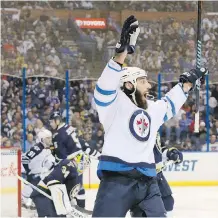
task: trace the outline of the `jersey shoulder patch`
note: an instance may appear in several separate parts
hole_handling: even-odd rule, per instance
[[[134,138],[135,138],[139,141],[144,142],[148,140],[150,135],[150,129],[151,119],[149,115],[145,110],[139,109],[135,111],[134,111],[130,118],[129,123],[129,129]]]
[[[38,145],[34,145],[34,146],[30,148],[30,149],[26,154],[26,156],[30,159],[32,159],[38,155],[40,154],[38,153],[41,153],[44,148],[43,146]]]

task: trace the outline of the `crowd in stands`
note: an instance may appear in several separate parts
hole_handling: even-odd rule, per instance
[[[43,128],[50,129],[49,122],[49,117],[52,112],[57,111],[61,111],[63,120],[66,122],[66,109],[65,86],[63,81],[55,79],[41,77],[39,78],[28,78],[25,91],[26,93],[25,121],[26,141],[26,149],[28,150],[37,140],[37,133],[43,129]],[[102,147],[103,143],[103,128],[99,122],[97,113],[93,104],[93,93],[95,85],[95,82],[91,81],[72,81],[70,87],[69,94],[70,110],[69,123],[77,127],[79,135],[83,136],[92,146]],[[1,101],[2,110],[1,113],[1,120],[2,124],[1,129],[1,144],[6,147],[10,146],[19,147],[23,147],[23,132],[24,130],[22,120],[24,111],[22,109],[22,84],[21,79],[13,77],[3,76],[2,81],[1,94],[2,92]]]
[[[64,78],[64,73],[67,68],[71,74],[75,73],[74,77],[76,77],[77,72],[82,72],[78,75],[83,78],[90,74],[85,64],[86,60],[78,45],[74,40],[71,29],[66,20],[62,20],[57,17],[52,17],[42,14],[37,20],[30,19],[31,11],[29,4],[33,2],[27,2],[22,8],[21,12],[18,17],[3,9],[1,14],[2,18],[1,27],[1,41],[2,45],[1,64],[2,71],[6,74],[20,76],[22,74],[21,69],[25,66],[27,76],[40,75],[45,75],[53,77]]]
[[[37,141],[37,133],[44,128],[49,129],[49,116],[54,111],[61,111],[63,119],[66,122],[66,112],[65,83],[60,80],[43,77],[38,78],[28,78],[26,88],[26,106],[25,110],[26,140],[26,149],[28,149]],[[205,86],[200,93],[201,100],[200,103],[200,130],[199,134],[194,133],[195,94],[190,95],[187,101],[182,108],[177,116],[168,121],[162,128],[162,136],[167,146],[175,145],[182,150],[195,151],[207,150],[206,142],[207,138],[207,120],[206,111]],[[85,138],[90,145],[101,150],[103,142],[104,131],[99,121],[93,100],[93,93],[95,85],[95,81],[86,80],[82,81],[72,81],[70,85],[69,98],[70,107],[69,114],[69,121],[71,125],[77,127],[79,135]],[[22,107],[22,84],[21,79],[7,76],[2,76],[1,99],[1,103],[2,109],[1,114],[2,120],[1,133],[1,137],[2,146],[7,147],[11,146],[18,147],[23,147],[23,125],[22,120],[23,114]],[[210,119],[210,150],[218,151],[218,103],[218,84],[210,85],[209,97]],[[173,84],[163,84],[161,90],[163,95],[171,88]]]
[[[199,133],[194,133],[194,122],[195,110],[196,106],[195,104],[196,94],[194,93],[190,94],[187,101],[177,115],[164,124],[162,128],[162,134],[164,142],[167,146],[174,145],[180,149],[186,151],[207,151],[207,139],[208,141],[210,151],[218,151],[218,84],[211,84],[209,91],[209,104],[207,107],[207,101],[205,85],[201,87],[200,94],[200,106],[199,110],[200,114],[200,122]],[[172,84],[163,84],[161,88],[162,92],[162,97],[172,86]],[[206,113],[208,109],[208,114]]]
[[[15,75],[21,75],[21,68],[26,67],[28,76],[45,74],[53,77],[64,78],[64,70],[69,69],[70,77],[76,79],[89,78],[93,78],[94,71],[100,70],[89,66],[96,65],[95,61],[101,61],[101,69],[104,63],[114,54],[114,46],[119,38],[117,32],[121,28],[101,30],[81,29],[79,31],[73,19],[64,20],[54,16],[50,16],[43,14],[36,20],[30,19],[31,9],[39,7],[65,8],[70,4],[83,4],[87,1],[75,2],[46,2],[3,2],[3,6],[8,7],[20,7],[22,9],[19,19],[9,16],[6,12],[1,14],[3,22],[1,23],[2,33],[2,51],[1,66],[4,73]],[[129,56],[127,65],[133,64],[146,70],[153,75],[158,72],[167,74],[167,80],[173,80],[182,71],[195,67],[196,52],[195,45],[197,23],[194,19],[184,22],[180,22],[170,17],[167,19],[160,18],[159,20],[142,22],[140,23],[141,31],[135,56]],[[215,73],[218,68],[218,16],[209,16],[203,15],[202,22],[202,62],[210,67],[211,72]],[[165,4],[157,4],[154,2],[111,2],[110,0],[109,5],[135,5],[147,5],[146,10],[151,9],[153,5],[158,7],[158,11],[164,11],[164,7],[173,6],[172,10],[177,11],[176,8],[181,8],[181,11],[187,11],[186,7],[192,9],[196,9],[196,2],[165,2]],[[96,5],[101,6],[101,2],[90,2],[88,3]],[[85,46],[82,45],[86,42]]]
[[[53,2],[49,1],[29,2],[2,2],[2,8],[16,8],[22,10],[18,18],[3,11],[2,15],[1,30],[2,45],[1,62],[2,81],[1,86],[1,145],[5,147],[23,147],[23,132],[25,128],[26,134],[26,149],[30,148],[37,140],[37,133],[43,128],[49,128],[48,123],[49,116],[53,111],[60,110],[64,120],[66,119],[65,70],[69,70],[70,78],[69,100],[70,112],[69,123],[78,128],[78,132],[93,146],[101,150],[103,143],[104,130],[100,124],[93,100],[93,93],[96,82],[87,78],[92,78],[92,68],[88,63],[94,64],[100,61],[102,64],[99,70],[99,74],[104,64],[114,53],[114,46],[118,39],[116,30],[112,29],[100,30],[82,30],[81,34],[89,37],[90,42],[94,43],[95,48],[94,57],[82,48],[72,33],[75,29],[70,20],[62,20],[54,16],[50,17],[45,14],[41,15],[39,19],[35,20],[30,19],[32,9],[93,9],[101,9],[121,10],[118,8],[145,11],[196,11],[196,2],[164,2],[164,4],[156,4],[156,2],[138,2],[132,1],[122,2],[65,1]],[[157,21],[141,22],[141,31],[135,55],[128,57],[127,65],[133,65],[145,69],[152,80],[157,80],[157,72],[162,72],[162,82],[167,82],[175,80],[181,72],[195,67],[196,51],[195,52],[196,21],[179,22],[170,18],[165,20],[161,19]],[[187,102],[178,115],[163,126],[162,131],[162,137],[168,146],[174,145],[182,150],[193,151],[207,151],[206,141],[207,137],[206,91],[204,86],[201,90],[200,115],[200,134],[194,134],[194,127],[195,95],[190,95]],[[202,63],[209,67],[212,76],[218,75],[218,16],[202,17],[202,38],[203,42]],[[218,151],[218,84],[210,84],[209,103],[210,112],[209,122],[210,130],[209,134],[210,140],[209,150]],[[26,92],[25,127],[23,125],[22,96],[22,67],[26,67]],[[171,88],[173,83],[165,83],[161,85],[162,96]],[[156,85],[152,91],[155,95],[157,91]]]
[[[179,22],[175,19],[161,20],[147,22],[140,24],[142,27],[139,42],[139,46],[137,47],[136,54],[129,59],[129,65],[135,65],[146,70],[150,73],[160,72],[166,75],[166,79],[170,80],[174,80],[174,77],[178,77],[181,71],[186,71],[191,68],[194,68],[196,64],[196,51],[195,47],[196,31],[196,21],[192,20],[185,22]],[[210,71],[214,74],[218,71],[218,16],[210,19],[206,18],[202,22],[202,61],[206,66],[210,66]]]
[[[41,1],[27,2],[23,1],[11,2],[2,2],[2,6],[4,7],[24,9],[28,8],[29,9],[44,9],[44,8],[48,9],[52,8],[53,9],[83,9],[87,10],[92,9],[100,9],[121,10],[126,9],[130,10],[139,11],[167,11],[165,12],[175,11],[179,12],[180,11],[194,11],[196,8],[197,3],[196,2],[192,2],[186,1],[180,2],[168,1],[163,3],[165,4],[149,1],[143,1],[145,2],[138,1],[132,0],[134,1],[125,1],[125,3],[121,1],[97,1],[99,2],[91,1],[86,1],[82,0],[84,1]]]

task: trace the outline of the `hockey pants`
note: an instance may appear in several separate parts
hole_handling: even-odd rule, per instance
[[[174,199],[172,195],[172,191],[165,177],[161,171],[159,174],[158,172],[157,178],[158,184],[161,194],[162,199],[166,210],[168,212],[173,210],[174,204]]]
[[[125,217],[127,212],[130,210],[134,215],[134,210],[140,208],[140,214],[137,214],[138,217],[166,217],[166,213],[158,185],[157,184],[156,178],[148,177],[139,173],[138,171],[134,170],[129,172],[117,172],[103,171],[99,189],[97,194],[94,208],[93,213],[93,217]]]
[[[162,200],[164,204],[164,206],[167,212],[169,212],[173,210],[174,204],[174,198],[173,198],[171,189],[167,181],[162,172],[159,172],[157,176],[157,180],[161,195]],[[135,207],[133,212],[132,215],[134,217],[139,217],[143,212],[139,207]]]

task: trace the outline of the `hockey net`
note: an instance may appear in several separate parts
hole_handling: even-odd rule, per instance
[[[13,148],[1,148],[1,213],[1,217],[21,217],[21,182],[18,180],[16,174],[21,175],[21,150]]]

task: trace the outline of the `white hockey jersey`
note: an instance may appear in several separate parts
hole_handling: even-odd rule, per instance
[[[30,175],[41,176],[46,173],[52,168],[55,163],[55,159],[53,155],[51,154],[51,150],[49,149],[45,149],[43,145],[40,143],[39,143],[32,147],[31,147],[29,151],[22,155],[22,163],[24,167],[27,174]]]
[[[121,91],[119,87],[122,74],[122,70],[121,66],[112,60],[110,60],[99,79],[98,79],[94,93],[94,98],[99,116],[100,121],[104,127],[105,133],[105,137],[104,144],[98,167],[98,173],[99,177],[102,170],[117,171],[126,171],[134,169],[134,168],[148,176],[156,176],[154,155],[153,150],[155,143],[157,132],[161,125],[177,113],[187,99],[187,94],[184,93],[181,84],[178,84],[169,91],[164,98],[155,102],[151,101],[148,101],[148,108],[144,110],[138,107]]]

